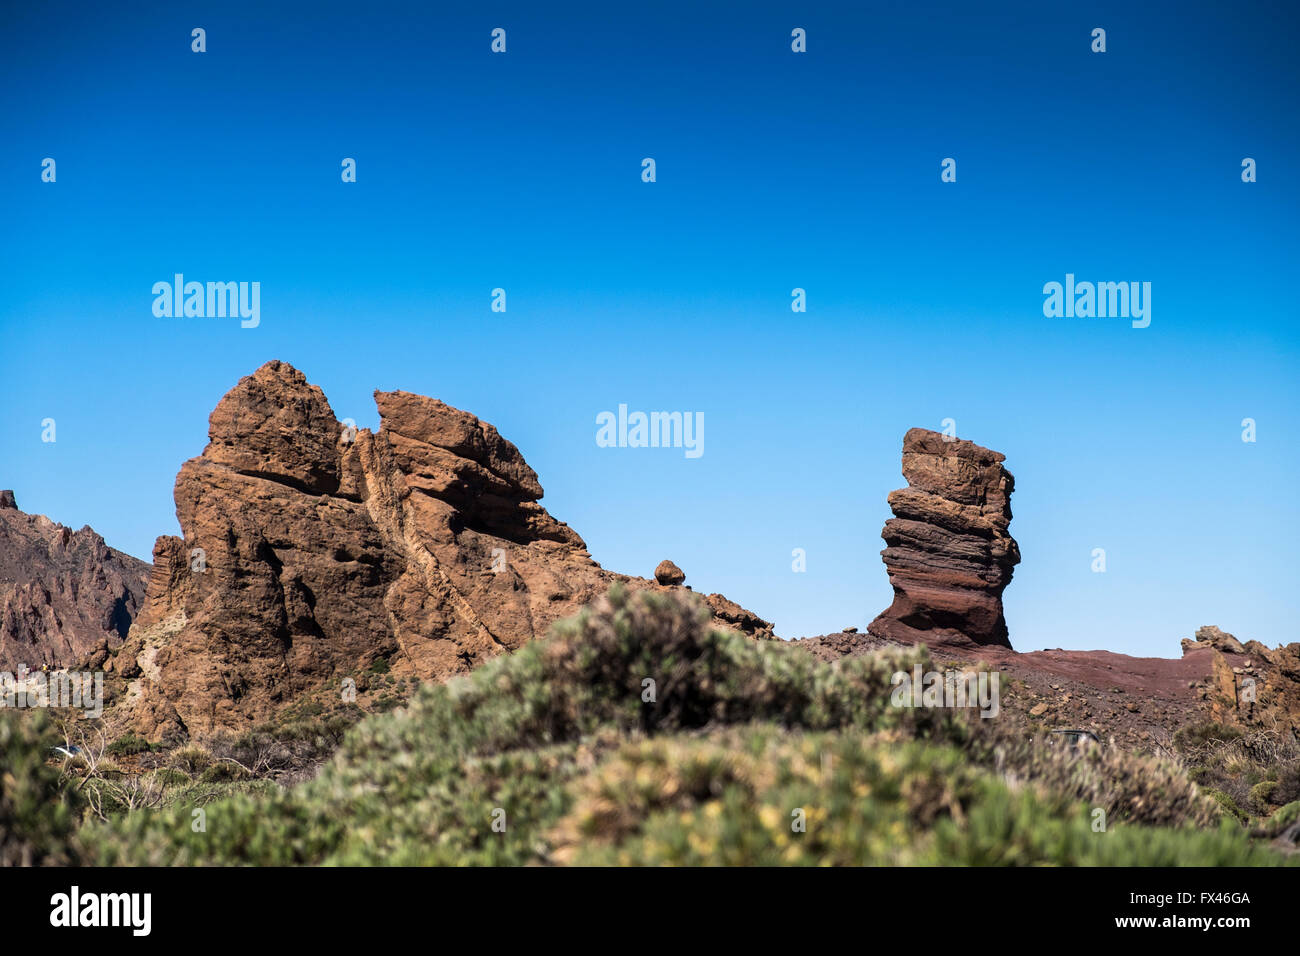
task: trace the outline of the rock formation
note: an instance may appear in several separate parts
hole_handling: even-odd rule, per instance
[[[379,431],[343,429],[322,392],[293,367],[274,360],[239,382],[210,414],[209,444],[200,456],[184,463],[175,482],[175,500],[183,537],[159,538],[146,603],[117,672],[137,677],[128,695],[136,728],[152,737],[236,729],[271,716],[303,691],[324,686],[384,657],[393,675],[442,680],[532,640],[618,581],[645,588],[652,582],[606,572],[591,558],[578,534],[539,505],[543,487],[518,450],[492,426],[437,400],[401,391],[374,393],[382,422]],[[705,597],[720,623],[759,636],[771,636],[771,626],[718,594]]]
[[[1009,501],[1015,478],[1001,465],[1006,456],[964,440],[951,439],[937,432],[913,427],[903,441],[902,471],[909,487],[892,492],[887,499],[895,517],[887,521],[881,534],[887,545],[882,554],[894,592],[893,604],[869,625],[869,633],[882,639],[933,644],[1010,645],[1001,597],[1020,558],[1018,546],[1007,530],[1012,516]]]
[[[43,516],[19,512],[12,490],[0,491],[0,671],[14,672],[22,664],[34,670],[44,664],[71,664],[103,641],[116,648],[126,635],[144,595],[150,569],[144,562],[111,548],[88,525],[76,532]]]
[[[1300,641],[1271,649],[1257,640],[1244,642],[1215,626],[1205,626],[1196,630],[1195,639],[1182,639],[1184,657],[1210,650],[1211,674],[1200,691],[1210,708],[1213,719],[1221,723],[1289,730],[1290,734],[1300,737]]]
[[[675,586],[683,584],[685,580],[685,573],[670,560],[665,559],[656,566],[654,574],[656,582],[665,586]]]

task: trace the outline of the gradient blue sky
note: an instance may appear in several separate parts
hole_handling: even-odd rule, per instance
[[[1178,655],[1178,640],[1207,622],[1271,644],[1298,640],[1300,316],[1297,311],[1297,15],[1294,3],[1016,4],[634,4],[74,3],[0,5],[0,487],[14,487],[21,508],[99,530],[112,545],[148,559],[155,535],[177,532],[171,486],[179,464],[204,448],[209,410],[239,378],[273,357],[290,361],[325,390],[338,417],[377,427],[372,389],[401,388],[433,395],[495,423],[541,475],[548,510],[580,531],[603,566],[641,575],[671,556],[698,590],[719,590],[770,619],[787,638],[864,625],[891,601],[879,539],[906,429],[956,419],[959,435],[1004,452],[1017,480],[1012,529],[1024,556],[1005,597],[1013,644]],[[245,330],[233,319],[155,319],[150,286],[178,271],[192,279],[261,281],[261,327]],[[1082,279],[1151,281],[1153,323],[1043,317],[1041,286],[1070,272]],[[596,447],[595,415],[617,408],[703,411],[706,453]],[[489,53],[490,29],[508,29],[508,53]],[[958,183],[939,183],[939,162],[957,158]],[[793,27],[808,30],[808,54],[790,53]],[[358,160],[358,183],[340,182],[342,157]],[[1089,32],[1108,30],[1108,53],[1091,54]],[[807,288],[808,313],[790,312],[793,287]],[[495,286],[508,290],[508,313],[488,310]],[[208,53],[189,51],[194,26],[207,29]],[[1257,159],[1259,182],[1241,183],[1240,161]],[[1257,419],[1258,443],[1241,442],[1242,418]],[[658,182],[640,182],[644,156],[657,159]],[[39,181],[45,156],[57,159],[57,183]],[[1108,572],[1091,572],[1093,547],[1106,548]],[[57,443],[40,442],[43,418],[57,420]],[[791,572],[791,549],[806,549],[807,573]]]

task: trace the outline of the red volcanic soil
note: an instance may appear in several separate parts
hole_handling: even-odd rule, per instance
[[[1008,662],[1008,670],[1014,673],[1018,670],[1051,674],[1099,687],[1106,685],[1117,686],[1128,693],[1171,696],[1187,696],[1187,683],[1210,678],[1212,671],[1213,651],[1208,649],[1190,652],[1184,658],[1148,658],[1132,657],[1107,651],[1085,651],[1047,650],[1023,653],[1002,654],[1002,659]]]
[[[1216,651],[1210,647],[1191,649],[1181,658],[1133,657],[1108,651],[1074,651],[1058,649],[1019,653],[1003,647],[953,646],[938,643],[929,649],[938,669],[958,669],[984,662],[1000,671],[1000,701],[1003,711],[1020,717],[1043,730],[1073,728],[1090,729],[1102,739],[1146,751],[1168,746],[1174,733],[1182,727],[1212,719],[1210,700]],[[794,641],[826,661],[862,653],[894,643],[866,634],[842,633]]]
[[[892,604],[872,621],[865,635],[847,631],[796,642],[827,661],[885,646],[927,646],[938,670],[993,667],[998,673],[1001,714],[1020,716],[1034,729],[1089,729],[1102,739],[1152,751],[1167,746],[1178,729],[1211,721],[1300,736],[1300,642],[1271,650],[1256,641],[1243,642],[1212,624],[1199,628],[1194,638],[1184,639],[1180,658],[1138,658],[1106,651],[1043,650],[1019,654],[1011,649],[1001,597],[1021,554],[1009,531],[1014,477],[1003,466],[1005,455],[953,436],[914,427],[903,437],[902,472],[909,486],[889,494],[892,515],[881,532],[887,548],[881,553],[895,595]]]

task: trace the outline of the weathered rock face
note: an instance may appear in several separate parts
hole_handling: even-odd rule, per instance
[[[870,624],[869,633],[883,639],[913,642],[1010,646],[1001,597],[1020,558],[1017,544],[1007,531],[1012,516],[1009,501],[1015,478],[1002,466],[1005,456],[965,440],[948,439],[940,433],[914,427],[904,437],[902,470],[909,487],[892,492],[887,499],[895,516],[887,521],[881,534],[888,545],[882,553],[895,594],[893,604]]]
[[[1300,643],[1293,643],[1272,649],[1257,641],[1242,642],[1216,626],[1205,626],[1196,630],[1195,639],[1182,639],[1183,656],[1211,650],[1212,672],[1202,691],[1213,720],[1223,723],[1270,728],[1300,735]]]
[[[104,640],[116,647],[127,633],[144,595],[150,569],[144,562],[107,546],[102,538],[87,526],[75,532],[42,516],[19,512],[12,490],[0,491],[0,670],[12,672],[22,665],[35,669],[44,664],[71,664]]]
[[[607,572],[591,559],[581,538],[537,503],[543,488],[517,449],[488,424],[434,399],[400,391],[374,393],[382,422],[378,433],[343,429],[322,393],[294,368],[277,360],[245,378],[223,398],[210,417],[209,444],[201,456],[184,463],[175,483],[175,501],[184,538],[159,538],[145,607],[131,636],[131,660],[122,666],[142,674],[131,694],[135,725],[147,735],[204,734],[265,719],[302,692],[333,682],[383,656],[396,675],[443,680],[544,634],[554,620],[572,613],[617,581],[644,588],[653,583]],[[771,626],[718,594],[706,598],[721,623],[759,636],[770,635]]]
[[[656,566],[655,573],[655,579],[660,585],[669,586],[675,586],[683,584],[685,580],[685,573],[671,560],[665,559]]]

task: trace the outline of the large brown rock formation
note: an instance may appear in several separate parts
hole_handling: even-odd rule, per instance
[[[930,430],[913,428],[905,434],[901,469],[909,487],[892,492],[887,499],[895,517],[887,521],[881,534],[887,545],[882,554],[894,592],[894,602],[869,625],[869,633],[883,639],[934,644],[1010,645],[1001,597],[1021,556],[1009,529],[1014,478],[1002,465],[1005,456],[968,441],[954,439]]]
[[[578,534],[539,505],[543,487],[516,447],[485,422],[434,399],[401,391],[374,393],[382,422],[378,433],[343,428],[321,391],[290,365],[274,360],[239,382],[211,413],[208,448],[181,468],[174,489],[182,537],[159,538],[146,602],[121,673],[138,675],[129,695],[135,725],[147,735],[204,734],[264,720],[305,691],[331,683],[383,657],[396,675],[443,680],[544,634],[554,620],[572,613],[617,581],[654,588],[654,582],[606,572],[592,559]],[[771,626],[718,594],[705,598],[720,623],[760,636],[771,635]]]

